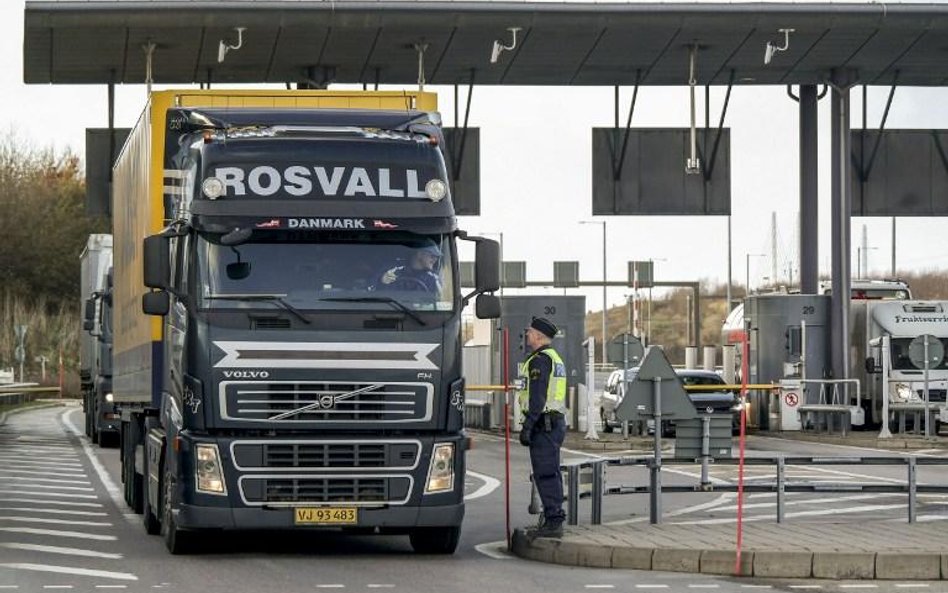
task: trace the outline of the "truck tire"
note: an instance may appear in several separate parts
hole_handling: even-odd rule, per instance
[[[174,555],[180,555],[190,553],[195,534],[179,529],[176,525],[172,514],[175,482],[167,463],[163,474],[162,495],[162,515],[160,528],[167,550]]]
[[[423,527],[412,529],[409,535],[410,542],[415,552],[421,554],[453,554],[458,546],[461,531],[460,526],[448,526],[446,527]]]

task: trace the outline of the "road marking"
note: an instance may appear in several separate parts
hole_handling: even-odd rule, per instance
[[[102,508],[103,504],[98,503],[50,500],[29,499],[23,498],[2,498],[3,502],[37,503],[48,505],[54,505],[89,508]]]
[[[317,583],[316,588],[345,588],[345,584],[318,584]]]
[[[123,589],[127,588],[127,585],[95,585],[96,590],[97,589]]]
[[[789,585],[788,588],[793,589],[803,590],[818,589],[822,589],[822,585]]]
[[[721,495],[714,500],[698,504],[671,512],[667,512],[662,515],[666,518],[678,516],[717,507],[725,502],[728,502],[736,498],[736,494],[725,493]],[[644,522],[649,520],[649,517],[637,517],[637,518],[608,522],[607,525],[624,525]]]
[[[55,467],[60,466],[64,469],[69,469],[74,468],[81,469],[83,465],[79,462],[65,462],[33,460],[29,460],[25,459],[21,456],[10,457],[0,454],[0,461],[5,465],[13,464],[16,465],[22,465],[38,467],[51,466]]]
[[[367,587],[370,588],[393,588],[396,586],[393,584],[368,584]]]
[[[871,589],[878,588],[878,585],[872,584],[840,584],[838,588],[845,589]]]
[[[104,512],[70,510],[54,509],[42,509],[23,507],[8,507],[0,509],[7,512],[27,512],[32,513],[59,514],[73,516],[107,516],[108,514]]]
[[[665,584],[637,584],[634,586],[638,589],[665,589],[669,588],[669,585]]]
[[[485,482],[483,485],[474,492],[469,495],[465,495],[464,498],[465,502],[469,501],[489,495],[491,493],[500,486],[501,482],[493,477],[468,470],[467,475],[477,478]]]
[[[19,486],[22,486],[26,488],[33,488],[54,490],[86,492],[94,492],[94,488],[90,487],[69,486],[65,486],[42,484],[34,484],[8,484],[8,486],[15,488]],[[23,478],[25,479],[34,480],[31,478]],[[12,479],[16,478],[7,478]]]
[[[44,535],[50,535],[60,537],[97,540],[102,541],[116,541],[117,537],[110,535],[88,534],[80,532],[30,528],[10,527],[0,527],[0,531],[29,534]]]
[[[77,437],[78,437],[84,452],[92,465],[104,487],[115,505],[116,509],[131,523],[136,523],[140,521],[135,515],[123,512],[124,504],[124,500],[122,492],[115,484],[87,441],[82,438],[82,433],[69,418],[70,415],[78,411],[78,409],[73,409],[75,410],[63,412],[60,417],[62,423]]]
[[[42,492],[18,490],[5,489],[0,491],[0,494],[12,494],[19,495],[40,496],[66,498],[91,499],[97,499],[98,497],[93,494],[63,493],[51,492]]]
[[[616,585],[608,584],[587,584],[583,586],[587,589],[613,589]]]
[[[929,584],[919,583],[897,583],[894,587],[902,589],[913,588],[927,588],[931,586]]]
[[[34,517],[0,516],[0,521],[26,522],[51,524],[84,526],[105,527],[111,527],[112,523],[106,522],[78,521]]]
[[[137,581],[138,577],[133,574],[127,573],[62,566],[28,563],[0,563],[0,567],[41,572],[47,572],[61,574],[69,574],[81,576],[89,576],[122,580],[132,580]]]
[[[43,589],[72,589],[74,585],[43,585]]]
[[[689,584],[687,588],[696,589],[716,589],[721,586],[717,584]]]
[[[743,589],[772,589],[772,585],[741,585],[742,590]]]
[[[77,548],[18,543],[0,543],[0,547],[47,553],[88,557],[111,559],[119,559],[123,558],[123,554],[101,552]]]
[[[80,471],[64,472],[42,471],[35,471],[22,469],[8,468],[0,469],[0,474],[18,474],[42,476],[78,477],[87,477],[86,474]]]
[[[805,511],[801,511],[790,513],[785,513],[786,518],[813,516],[819,516],[840,514],[857,513],[882,510],[897,509],[904,509],[906,505],[902,504],[880,505],[865,505],[835,509],[828,509]],[[681,521],[668,523],[675,525],[702,525],[725,524],[736,522],[736,517],[688,521]],[[755,515],[743,517],[743,522],[766,521],[773,521],[773,515]]]
[[[493,559],[500,560],[509,560],[515,558],[507,550],[507,546],[506,541],[502,540],[490,542],[479,544],[474,546],[475,550],[480,553]]]
[[[30,484],[21,484],[28,487],[49,488],[60,488],[57,486],[50,486],[46,484],[82,484],[88,486],[92,484],[87,480],[70,480],[50,478],[41,478],[29,476],[2,476],[4,480],[23,482],[31,482]],[[44,484],[35,486],[32,482],[41,482]],[[64,489],[73,489],[70,487],[61,487]],[[92,490],[90,488],[83,490]]]

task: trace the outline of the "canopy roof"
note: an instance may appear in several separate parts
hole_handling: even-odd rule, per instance
[[[826,81],[831,68],[854,68],[861,84],[890,84],[896,79],[903,85],[941,86],[948,82],[948,4],[656,3],[563,3],[403,0],[360,1],[266,0],[50,0],[25,2],[24,78],[27,83],[143,83],[146,76],[145,44],[154,42],[153,81],[167,85],[208,81],[244,83],[282,82],[415,84],[419,76],[415,44],[428,44],[423,65],[427,84],[468,83],[473,73],[475,84],[538,85],[632,85],[638,78],[647,85],[687,85],[689,47],[698,45],[696,83],[725,84],[733,74],[735,84],[810,84]],[[510,45],[509,27],[522,27],[515,50],[502,52],[496,65],[489,62],[494,39]],[[236,27],[246,27],[243,46],[218,63],[218,42],[237,43]],[[793,28],[787,51],[776,52],[769,66],[764,64],[765,43],[783,44],[783,28]]]

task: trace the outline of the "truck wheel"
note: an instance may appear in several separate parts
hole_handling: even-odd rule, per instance
[[[450,526],[446,527],[430,527],[416,528],[411,531],[409,535],[410,542],[415,552],[422,554],[453,554],[458,546],[460,535],[460,526]]]
[[[601,421],[603,429],[603,432],[608,433],[613,433],[613,427],[609,423],[605,411],[601,407],[600,412]]]
[[[172,512],[174,489],[175,485],[173,476],[166,463],[166,468],[164,472],[162,504],[162,515],[160,531],[165,541],[166,547],[171,554],[177,555],[190,553],[193,534],[179,529],[175,523]]]

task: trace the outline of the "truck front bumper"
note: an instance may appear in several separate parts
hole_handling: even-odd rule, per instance
[[[329,526],[295,525],[293,508],[228,508],[182,504],[175,512],[175,524],[184,529],[219,529],[242,530],[265,529],[298,529],[303,530],[349,528],[365,529],[378,527],[388,532],[407,530],[414,527],[460,526],[464,515],[464,503],[449,505],[413,507],[405,506],[393,506],[382,508],[359,508],[358,523],[353,525]]]

